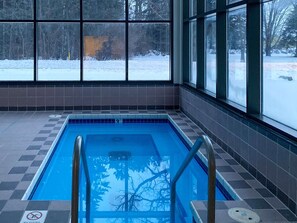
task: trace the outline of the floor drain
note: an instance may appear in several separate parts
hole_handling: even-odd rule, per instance
[[[53,114],[54,115],[49,115],[49,118],[61,118],[62,116],[61,115],[57,115]]]
[[[232,208],[228,210],[228,212],[229,216],[234,220],[238,222],[245,223],[256,223],[260,222],[260,217],[254,212],[248,209],[242,208]]]

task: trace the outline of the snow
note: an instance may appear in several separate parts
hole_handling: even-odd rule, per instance
[[[155,55],[148,55],[146,56],[142,56],[134,57],[129,60],[129,80],[170,80],[170,69],[169,56]],[[42,81],[49,80],[61,81],[64,80],[71,80],[76,81],[80,80],[80,60],[38,60],[38,80]],[[100,61],[88,58],[84,62],[84,80],[125,80],[125,60],[110,60]],[[8,60],[0,60],[0,80],[33,80],[33,60],[20,60],[16,61]]]

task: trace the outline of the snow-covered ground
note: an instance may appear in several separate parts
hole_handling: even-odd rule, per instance
[[[276,54],[270,57],[263,56],[264,63],[263,68],[264,72],[263,79],[263,114],[271,118],[297,129],[297,59],[289,55]],[[148,55],[150,56],[135,57],[129,60],[129,80],[169,80],[170,76],[169,71],[169,56],[164,56]],[[79,80],[80,76],[80,62],[77,60],[38,60],[38,80]],[[100,61],[88,59],[84,61],[84,80],[125,80],[125,61],[121,60]],[[240,54],[231,54],[229,58],[230,65],[229,70],[229,93],[228,98],[233,101],[240,104],[245,105],[246,91],[246,74],[245,63],[240,62]],[[22,60],[16,61],[2,60],[0,63],[0,80],[33,80],[33,60]],[[207,85],[209,90],[215,90],[215,82],[216,78],[215,71],[215,54],[209,54],[208,59],[209,63],[206,69],[211,72],[207,77]],[[196,65],[194,62],[191,69],[196,70]],[[197,79],[190,80],[195,83]]]
[[[169,56],[159,56],[149,55],[151,56],[135,57],[129,60],[129,80],[170,80],[169,63]],[[42,81],[47,80],[71,80],[75,81],[80,79],[80,60],[38,60],[38,80]],[[120,60],[98,61],[96,60],[88,59],[84,61],[84,80],[125,80],[125,60]],[[21,60],[17,61],[3,60],[0,63],[0,80],[33,80],[33,60]]]

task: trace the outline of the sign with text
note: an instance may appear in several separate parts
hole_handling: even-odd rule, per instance
[[[25,211],[21,220],[20,223],[44,223],[46,218],[47,212],[49,211],[33,210],[31,211]]]

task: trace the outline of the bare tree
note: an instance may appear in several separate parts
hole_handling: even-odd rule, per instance
[[[290,4],[289,0],[274,0],[272,1],[264,4],[263,11],[263,16],[264,40],[265,52],[266,56],[271,56],[272,49],[277,46],[281,38],[281,33],[284,27],[288,14],[288,9],[290,5]]]

